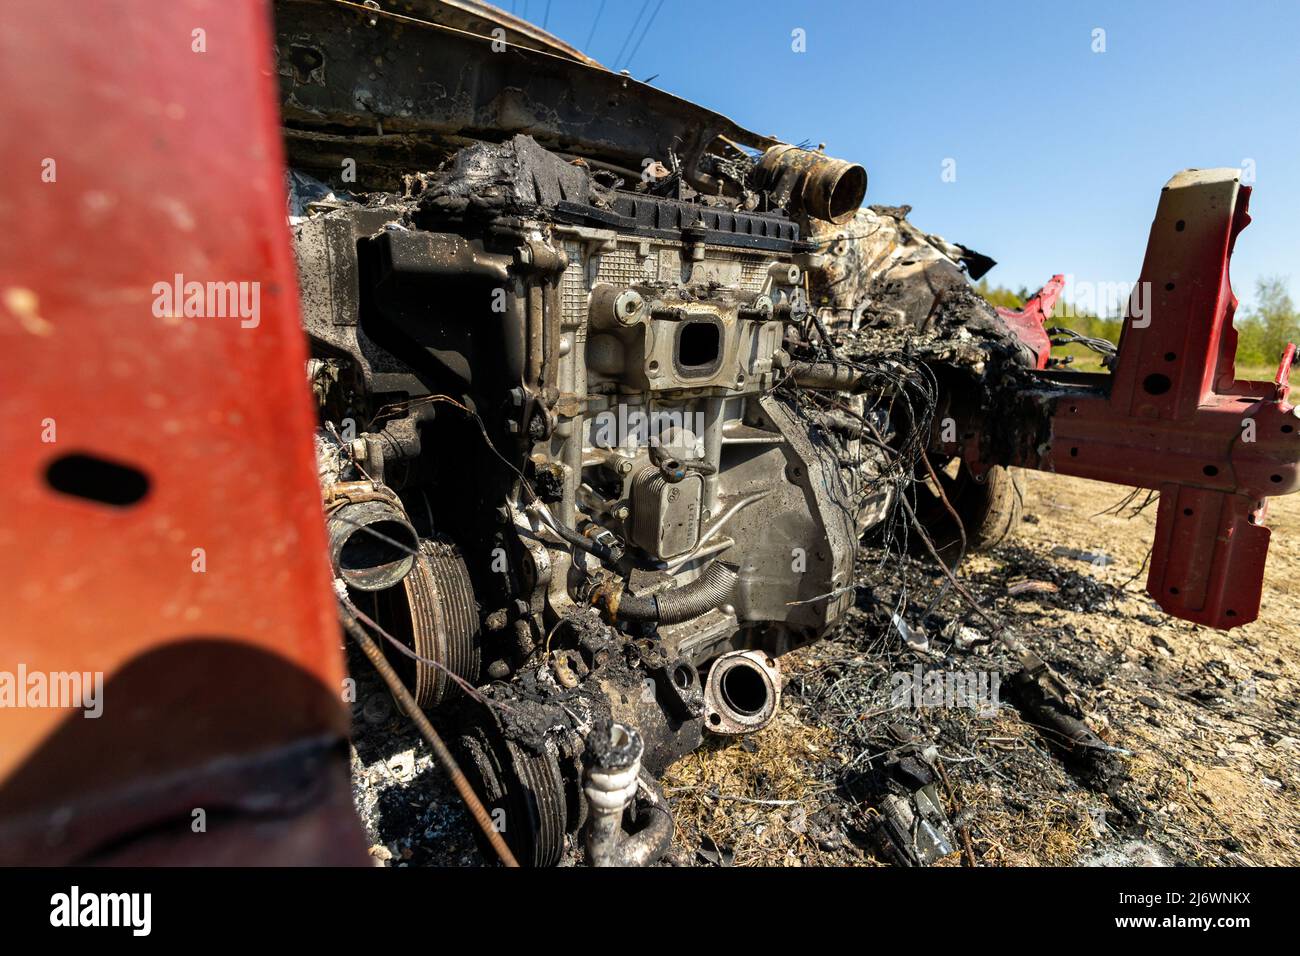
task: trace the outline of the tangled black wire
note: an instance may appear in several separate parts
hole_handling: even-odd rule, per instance
[[[878,568],[909,553],[912,533],[920,531],[915,515],[916,487],[939,403],[939,385],[930,366],[909,353],[906,342],[896,349],[872,354],[870,359],[846,358],[831,349],[831,361],[860,375],[859,400],[842,393],[801,388],[788,380],[786,386],[792,411],[807,423],[817,451],[827,466],[833,464],[860,477],[843,503],[853,521],[870,500],[887,494],[888,508],[875,530],[880,542]],[[827,425],[827,415],[834,413],[860,424],[853,442]],[[894,614],[901,616],[908,603],[907,562],[899,562],[899,589]],[[828,351],[818,347],[819,358]]]
[[[1054,346],[1074,344],[1079,344],[1097,353],[1102,356],[1101,364],[1109,369],[1113,364],[1117,356],[1117,346],[1108,340],[1084,335],[1066,327],[1052,326],[1045,330],[1052,338],[1050,343]]]

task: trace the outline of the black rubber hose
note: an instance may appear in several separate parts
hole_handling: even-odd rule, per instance
[[[611,564],[616,564],[620,556],[611,551],[608,547],[562,525],[557,522],[554,526],[547,524],[547,528],[556,533],[566,541],[576,547],[593,555],[601,560]]]
[[[716,560],[696,580],[668,592],[641,597],[626,592],[620,597],[616,613],[617,617],[628,620],[653,621],[662,624],[672,624],[690,620],[722,605],[731,598],[739,579],[739,567]]]

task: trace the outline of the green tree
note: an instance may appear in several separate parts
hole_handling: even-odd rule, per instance
[[[1271,369],[1275,367],[1288,343],[1300,341],[1300,316],[1289,294],[1287,280],[1279,276],[1264,276],[1256,281],[1256,301],[1254,307],[1237,320],[1238,344],[1236,359],[1240,376],[1242,368]]]
[[[985,276],[976,284],[975,289],[979,294],[993,305],[1014,309],[1021,309],[1028,295],[1021,296],[1010,290],[1000,286],[992,287]]]

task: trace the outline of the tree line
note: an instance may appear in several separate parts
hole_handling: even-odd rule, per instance
[[[1245,368],[1274,370],[1288,342],[1300,343],[1300,315],[1289,293],[1287,278],[1279,276],[1266,276],[1257,279],[1253,306],[1238,312],[1234,322],[1238,335],[1236,362],[1239,370]],[[1122,323],[1120,319],[1076,312],[1059,323],[1081,334],[1118,343]],[[1034,292],[1024,287],[1014,291],[1001,286],[992,286],[985,277],[976,286],[976,290],[995,306],[1019,309]],[[1058,352],[1076,355],[1076,363],[1080,368],[1093,364],[1085,353],[1075,346]]]

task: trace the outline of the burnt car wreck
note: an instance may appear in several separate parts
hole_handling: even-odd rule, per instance
[[[970,287],[992,260],[914,227],[904,209],[864,206],[868,173],[861,166],[744,131],[720,116],[605,69],[519,22],[472,4],[363,5],[285,0],[277,5],[276,47],[303,320],[312,352],[307,372],[319,411],[318,463],[332,559],[346,615],[378,637],[416,706],[453,730],[460,767],[520,863],[543,866],[582,857],[592,865],[652,865],[667,851],[674,825],[656,777],[709,735],[742,736],[767,727],[781,705],[780,657],[835,630],[855,601],[854,568],[862,547],[910,549],[947,567],[1010,533],[1020,508],[1009,466],[1049,470],[1159,490],[1161,510],[1147,587],[1167,613],[1225,628],[1254,619],[1267,547],[1266,498],[1300,488],[1300,438],[1288,396],[1289,350],[1273,383],[1235,381],[1227,263],[1250,193],[1228,170],[1179,173],[1162,193],[1141,278],[1157,290],[1153,309],[1179,320],[1128,324],[1109,374],[1091,375],[1050,367],[1052,283],[1022,311],[995,310]],[[924,759],[904,767],[910,801],[891,796],[884,816],[921,863],[952,849]],[[1025,691],[1064,738],[1085,741],[1091,733],[1046,665],[1021,648]],[[1244,409],[1259,423],[1259,442],[1233,442]],[[901,634],[925,626],[894,615]]]

